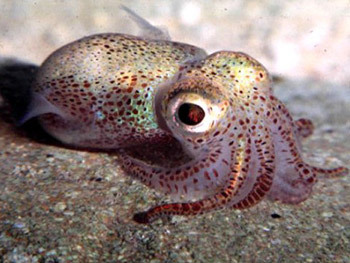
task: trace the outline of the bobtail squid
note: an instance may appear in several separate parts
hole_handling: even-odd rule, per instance
[[[85,148],[121,151],[121,161],[124,168],[146,185],[182,201],[153,207],[145,212],[135,214],[134,220],[140,223],[149,223],[164,215],[195,215],[225,207],[244,209],[255,205],[265,197],[290,204],[297,204],[308,198],[317,179],[317,174],[342,174],[347,172],[346,168],[323,169],[311,166],[303,161],[301,155],[300,139],[309,136],[313,130],[312,122],[306,119],[294,120],[284,105],[273,95],[269,73],[258,61],[241,52],[222,51],[209,55],[198,47],[168,40],[168,36],[128,9],[124,8],[136,22],[153,33],[140,37],[122,34],[102,34],[85,37],[60,48],[48,57],[40,68],[32,87],[32,103],[22,122],[37,116],[43,128],[50,134],[65,144]]]

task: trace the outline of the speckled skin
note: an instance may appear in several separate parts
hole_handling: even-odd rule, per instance
[[[131,36],[112,34],[102,34],[84,38],[73,43],[65,46],[55,52],[45,61],[40,70],[34,86],[34,92],[43,96],[53,105],[56,115],[48,114],[41,117],[41,121],[46,130],[55,137],[65,143],[77,146],[104,149],[109,148],[114,149],[152,141],[164,136],[164,131],[159,129],[153,109],[153,99],[158,86],[168,79],[173,77],[183,63],[192,59],[205,56],[205,52],[193,46],[171,42],[161,41],[144,40]]]
[[[296,204],[307,199],[317,179],[317,173],[338,174],[347,172],[346,168],[341,167],[329,170],[313,167],[305,163],[300,156],[300,138],[309,136],[314,128],[310,120],[302,119],[294,121],[286,108],[272,93],[269,74],[260,63],[243,53],[223,51],[207,56],[204,51],[194,46],[163,40],[147,40],[122,34],[103,34],[88,37],[69,44],[55,52],[43,63],[34,85],[32,112],[40,113],[41,125],[51,134],[64,143],[85,148],[110,149],[122,149],[121,160],[125,169],[148,186],[177,198],[184,198],[186,202],[161,205],[135,215],[134,220],[140,223],[148,223],[164,215],[194,215],[224,207],[243,209],[253,206],[266,196],[273,200],[279,200],[285,203]],[[185,103],[197,105],[197,109],[190,108],[187,116],[196,125],[185,123],[179,109]],[[148,157],[148,161],[142,158],[143,154]]]

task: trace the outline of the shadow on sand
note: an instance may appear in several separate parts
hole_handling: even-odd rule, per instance
[[[0,58],[0,96],[4,102],[0,104],[0,121],[3,122],[10,123],[13,127],[12,131],[19,136],[26,136],[40,143],[55,145],[61,145],[58,141],[53,138],[44,131],[38,122],[36,118],[28,121],[21,126],[17,125],[22,116],[25,114],[29,106],[31,97],[31,86],[34,80],[39,67],[36,65],[24,62],[11,58]]]

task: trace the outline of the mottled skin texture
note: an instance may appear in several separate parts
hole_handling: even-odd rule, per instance
[[[273,200],[279,200],[284,203],[297,204],[308,198],[319,173],[336,174],[346,173],[348,169],[341,167],[327,170],[310,166],[303,161],[300,155],[300,139],[312,135],[313,127],[311,121],[304,119],[294,121],[285,106],[273,96],[269,74],[260,63],[243,53],[223,51],[207,56],[204,51],[194,46],[163,40],[147,40],[122,34],[103,34],[85,38],[72,43],[53,53],[43,64],[34,83],[33,103],[29,116],[39,115],[42,126],[51,134],[64,143],[84,148],[105,149],[121,149],[122,165],[131,174],[148,186],[184,201],[179,203],[161,205],[134,216],[135,222],[148,223],[164,215],[194,215],[225,207],[241,209],[253,206],[266,196]]]

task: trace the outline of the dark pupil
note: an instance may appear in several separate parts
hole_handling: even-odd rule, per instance
[[[200,123],[204,118],[205,114],[203,109],[199,106],[191,103],[184,103],[179,107],[178,112],[179,119],[185,124],[188,125],[196,125]]]

